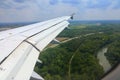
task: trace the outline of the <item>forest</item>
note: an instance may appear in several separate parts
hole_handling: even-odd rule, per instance
[[[99,61],[96,56],[97,56],[97,52],[102,48],[106,46],[108,46],[108,52],[106,53],[105,54],[107,58],[111,64],[112,65],[119,61],[120,59],[120,49],[119,51],[120,45],[120,24],[99,24],[101,25],[95,24],[82,24],[78,25],[72,25],[68,28],[70,29],[66,29],[57,37],[66,37],[71,38],[78,37],[64,43],[60,43],[58,46],[51,48],[48,47],[47,49],[40,53],[39,59],[44,63],[41,64],[37,63],[35,69],[35,71],[39,74],[44,77],[45,80],[100,80],[101,77],[104,73],[104,71],[102,67],[99,63]]]
[[[109,48],[106,54],[104,54],[108,57],[107,58],[111,64],[111,65],[115,65],[116,63],[120,62],[120,39],[116,40],[114,41],[116,42],[111,43],[109,46]]]

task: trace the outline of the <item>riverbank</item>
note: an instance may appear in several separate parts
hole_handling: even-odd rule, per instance
[[[103,68],[106,73],[111,67],[111,65],[107,59],[105,55],[106,51],[107,53],[108,48],[106,47],[102,48],[99,52],[98,50],[97,57],[99,59],[99,63]]]

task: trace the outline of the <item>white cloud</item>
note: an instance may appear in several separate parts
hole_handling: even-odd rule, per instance
[[[11,4],[13,4],[12,8],[8,9],[0,9],[0,12],[3,12],[1,13],[0,14],[0,19],[1,17],[0,22],[12,22],[16,21],[20,22],[29,21],[38,21],[45,20],[57,17],[59,16],[68,15],[72,14],[72,13],[77,11],[78,10],[77,8],[72,6],[68,4],[59,3],[58,5],[50,5],[48,0],[44,0],[40,1],[38,0],[34,1],[32,0],[28,2],[29,1],[27,1],[23,3],[16,3],[11,1]],[[19,9],[20,7],[25,7],[20,9]],[[9,3],[8,1],[7,3]]]
[[[120,9],[110,9],[106,10],[92,9],[88,9],[82,14],[80,14],[82,15],[78,17],[78,19],[83,20],[114,20],[112,19],[116,20],[119,20],[120,18],[120,14],[119,16],[120,12]]]
[[[117,1],[113,1],[111,5],[107,6],[107,8],[105,9],[92,8],[88,8],[86,7],[89,3],[90,0],[79,0],[80,3],[76,5],[75,4],[73,5],[67,3],[66,5],[66,3],[62,3],[62,0],[59,0],[57,4],[53,5],[49,3],[49,0],[27,0],[21,3],[15,2],[12,0],[7,0],[3,2],[5,3],[3,4],[10,5],[10,7],[6,8],[8,9],[1,7],[0,10],[0,22],[16,22],[14,21],[20,22],[24,22],[28,21],[26,22],[33,21],[40,21],[49,19],[54,18],[60,16],[69,15],[75,12],[76,13],[75,18],[75,19],[80,20],[89,20],[93,19],[91,20],[102,19],[120,19],[120,9],[112,9],[117,3]],[[91,0],[95,5],[97,2],[97,0]]]

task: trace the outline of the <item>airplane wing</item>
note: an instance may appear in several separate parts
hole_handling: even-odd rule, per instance
[[[46,21],[30,25],[5,31],[0,32],[0,80],[29,80],[34,68],[36,62],[41,51],[57,36],[63,29],[69,25],[68,21],[66,21],[72,17],[70,16],[63,16],[65,17],[61,17]]]

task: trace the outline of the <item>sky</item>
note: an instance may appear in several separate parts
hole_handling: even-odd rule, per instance
[[[120,0],[0,0],[0,23],[5,22],[29,22],[42,21],[58,17],[62,16],[71,15],[72,13],[76,13],[75,14],[74,20],[120,20]]]

